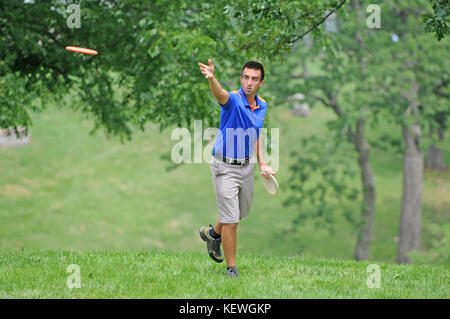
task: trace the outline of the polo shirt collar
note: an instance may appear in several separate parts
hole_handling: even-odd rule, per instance
[[[245,106],[249,106],[250,108],[250,105],[243,90],[243,89],[242,85],[239,90],[239,94],[240,94]],[[255,97],[257,106],[261,106],[262,104],[262,103],[257,94],[256,95]]]

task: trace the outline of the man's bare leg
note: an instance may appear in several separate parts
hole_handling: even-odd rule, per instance
[[[223,223],[222,224],[219,220],[216,225],[214,227],[214,231],[219,235],[221,235]]]
[[[237,238],[237,231],[238,223],[231,224],[221,224],[221,235],[224,253],[227,264],[227,267],[233,267],[237,265],[235,260],[236,256]]]

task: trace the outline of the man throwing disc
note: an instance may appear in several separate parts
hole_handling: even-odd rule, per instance
[[[200,228],[200,237],[206,242],[209,255],[215,261],[221,263],[223,259],[220,246],[222,242],[227,266],[226,274],[230,277],[238,277],[239,273],[236,264],[237,228],[240,220],[249,215],[254,193],[254,167],[256,163],[253,157],[255,143],[257,150],[257,160],[261,173],[267,178],[275,174],[270,166],[263,161],[263,151],[260,130],[262,129],[267,108],[267,102],[256,94],[264,82],[264,69],[261,63],[253,61],[247,62],[243,67],[240,74],[241,86],[239,91],[227,91],[223,89],[214,75],[214,66],[210,58],[207,65],[199,63],[200,68],[202,73],[209,82],[211,90],[221,107],[219,133],[216,138],[210,166],[219,214],[219,221],[214,225],[205,226]]]

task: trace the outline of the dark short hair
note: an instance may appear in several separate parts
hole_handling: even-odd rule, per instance
[[[254,61],[249,61],[243,65],[241,72],[241,77],[243,74],[243,72],[245,68],[260,70],[261,72],[261,81],[264,80],[264,76],[265,74],[263,65],[261,63]]]

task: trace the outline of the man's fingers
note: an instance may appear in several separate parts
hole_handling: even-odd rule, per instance
[[[270,175],[275,175],[275,173],[271,167],[266,167],[268,168],[264,168],[261,170],[261,174],[262,174],[267,178],[269,178]]]
[[[208,62],[209,65],[206,65],[202,63],[198,63],[199,66],[207,68],[205,67],[213,67],[211,59],[209,59]]]
[[[201,65],[200,67],[201,71],[210,71],[208,70],[209,68],[209,67],[205,65]]]
[[[213,77],[213,68],[212,64],[211,59],[208,59],[209,66],[208,66],[204,64],[199,62],[198,64],[200,67],[202,74],[205,75],[205,78],[208,79]]]

